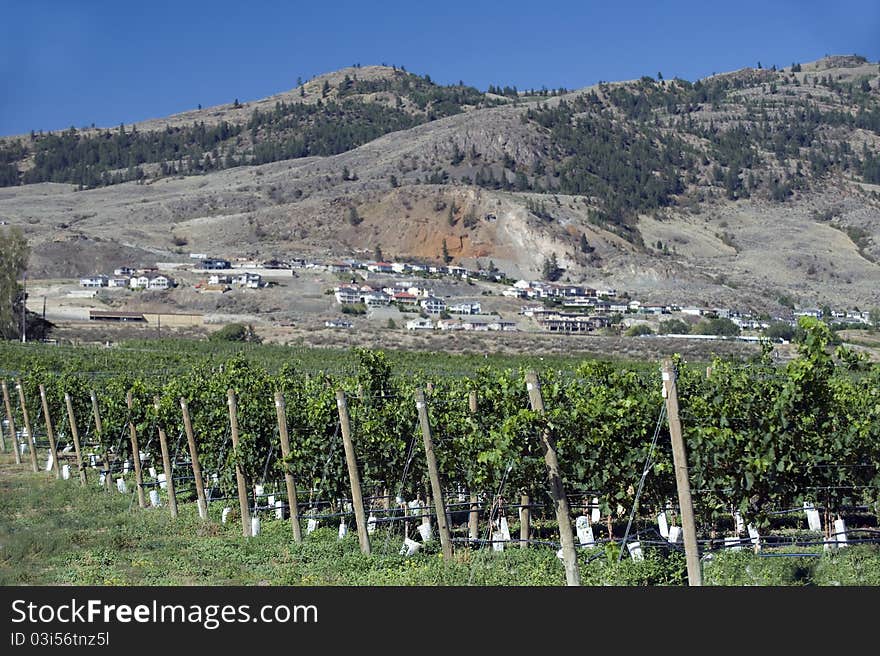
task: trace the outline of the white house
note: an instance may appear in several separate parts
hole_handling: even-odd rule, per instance
[[[374,291],[364,295],[363,299],[366,305],[371,306],[388,306],[392,298],[389,295],[381,291]]]
[[[443,299],[435,297],[429,297],[421,301],[420,306],[429,314],[440,314],[446,310],[446,303]]]
[[[108,286],[108,277],[104,275],[96,275],[80,279],[80,286],[88,288],[99,288]]]
[[[121,267],[114,270],[114,276],[123,276],[130,277],[135,273],[135,269],[128,267]]]
[[[166,290],[174,286],[174,281],[168,277],[163,275],[151,275],[143,274],[138,276],[133,276],[129,281],[129,286],[134,289]]]
[[[434,328],[433,323],[430,319],[422,318],[416,318],[406,322],[406,328],[409,330],[430,330]]]
[[[347,304],[356,304],[362,302],[362,295],[358,287],[354,285],[339,285],[335,291],[335,295],[337,302],[344,305]]]
[[[411,270],[411,266],[408,263],[394,262],[391,264],[393,272],[398,273],[405,273]]]
[[[148,289],[153,290],[166,290],[173,286],[173,281],[169,278],[163,275],[159,275],[150,277],[148,284]]]
[[[481,306],[480,302],[465,302],[447,306],[450,313],[470,315],[475,314],[481,314]]]
[[[112,277],[108,278],[108,287],[113,288],[125,288],[129,287],[129,277],[124,275],[115,275]]]
[[[239,286],[256,289],[262,285],[262,276],[259,274],[248,272],[244,272],[234,277],[232,281],[235,284]]]

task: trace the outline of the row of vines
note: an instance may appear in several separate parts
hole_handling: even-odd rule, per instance
[[[589,360],[570,370],[539,370],[546,413],[531,411],[523,369],[480,368],[471,376],[432,377],[429,373],[396,373],[384,352],[357,349],[355,370],[345,374],[315,372],[282,362],[271,372],[240,353],[220,363],[207,361],[165,378],[141,375],[135,370],[97,378],[72,368],[51,370],[38,361],[4,374],[10,385],[20,379],[34,430],[40,431],[43,419],[38,385],[44,386],[60,446],[66,443],[64,394],[70,395],[84,441],[98,444],[119,460],[129,458],[128,421],[136,424],[142,450],[158,458],[157,428],[163,426],[171,443],[179,446],[183,428],[180,398],[188,402],[203,472],[216,477],[224,495],[235,495],[234,465],[240,463],[250,484],[282,484],[286,465],[294,475],[301,505],[351,498],[335,397],[337,389],[345,390],[363,486],[409,499],[424,495],[428,486],[424,452],[420,449],[415,390],[425,388],[441,478],[448,491],[526,493],[538,504],[550,502],[538,434],[547,429],[555,440],[568,496],[597,496],[604,515],[630,506],[664,406],[660,371]],[[730,524],[732,511],[758,526],[766,525],[773,512],[811,502],[833,514],[864,505],[877,512],[880,486],[880,370],[844,348],[831,352],[831,333],[822,322],[806,319],[798,358],[779,366],[767,352],[750,362],[713,361],[710,372],[676,360],[678,395],[698,526],[703,534]],[[676,495],[669,435],[664,420],[638,505],[645,516],[663,509]],[[274,399],[276,390],[284,394],[291,447],[286,463],[280,456]],[[226,398],[228,388],[238,393],[239,448],[232,449]],[[96,391],[104,427],[99,435],[94,428],[90,391]],[[21,408],[14,404],[14,418],[22,426]],[[476,413],[468,402],[472,391],[477,399]],[[134,401],[130,410],[125,401],[129,390]]]

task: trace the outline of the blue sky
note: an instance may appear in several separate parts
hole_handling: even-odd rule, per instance
[[[101,0],[6,0],[0,23],[0,135],[87,125],[112,126],[214,104],[255,99],[294,87],[298,76],[304,79],[351,64],[394,64],[444,83],[464,81],[484,90],[490,83],[525,88],[577,88],[603,80],[631,79],[646,74],[690,79],[757,64],[782,66],[817,59],[827,54],[861,54],[873,61],[880,59],[880,4],[877,0],[694,2],[670,2],[587,0],[552,2],[449,0],[443,2],[343,0],[317,3],[219,0],[135,3]]]

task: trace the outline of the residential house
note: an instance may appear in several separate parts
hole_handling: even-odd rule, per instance
[[[386,306],[390,304],[391,296],[381,291],[374,291],[366,293],[363,297],[365,305],[372,307],[377,306]]]
[[[398,292],[392,295],[392,302],[408,305],[418,305],[418,298],[413,294],[406,292]]]
[[[129,282],[130,278],[125,275],[116,275],[108,278],[108,288],[125,288],[129,287]]]
[[[149,290],[167,290],[173,286],[173,280],[163,275],[149,276],[148,287]]]
[[[448,312],[455,314],[463,314],[468,315],[477,314],[481,314],[481,306],[480,302],[464,302],[448,306]]]
[[[99,288],[108,286],[108,277],[104,275],[93,275],[93,276],[82,278],[80,280],[80,286],[88,288]]]
[[[432,320],[425,318],[416,318],[406,322],[406,328],[409,330],[430,330],[434,328]]]
[[[393,273],[393,268],[391,264],[386,262],[375,262],[367,264],[367,270],[372,272],[381,273]]]
[[[212,270],[222,270],[231,268],[231,264],[228,260],[215,258],[207,258],[200,261],[201,269]]]
[[[123,276],[129,277],[136,273],[135,269],[128,267],[119,267],[114,270],[114,276],[122,277]]]
[[[420,306],[429,314],[439,314],[445,311],[447,306],[445,300],[443,299],[431,296],[421,301]]]
[[[243,287],[255,289],[262,286],[262,276],[259,274],[249,272],[245,272],[235,276],[232,280],[233,284]]]
[[[355,285],[350,285],[339,285],[335,290],[335,295],[337,302],[344,305],[361,303],[363,298],[359,288]]]

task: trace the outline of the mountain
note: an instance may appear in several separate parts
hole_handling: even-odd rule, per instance
[[[580,90],[530,91],[493,87],[487,93],[462,84],[444,86],[396,67],[352,67],[315,78],[287,92],[258,101],[228,104],[110,129],[83,129],[3,138],[0,149],[0,219],[23,226],[33,246],[31,276],[79,276],[100,268],[173,259],[191,251],[270,258],[293,255],[368,256],[379,245],[386,257],[439,260],[444,242],[454,262],[470,266],[494,264],[513,276],[540,278],[543,262],[555,253],[565,279],[627,290],[646,301],[728,305],[762,311],[793,304],[872,308],[880,303],[880,66],[857,56],[835,56],[778,70],[746,68],[693,82],[650,78],[597,85]]]

